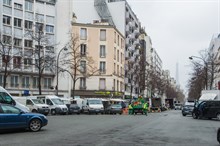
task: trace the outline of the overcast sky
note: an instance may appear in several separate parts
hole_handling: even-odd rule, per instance
[[[172,77],[176,78],[176,65],[178,61],[179,67],[179,81],[182,89],[186,90],[186,86],[189,75],[191,68],[189,67],[190,61],[188,58],[193,55],[198,57],[199,50],[203,50],[209,47],[210,42],[213,35],[214,34],[220,33],[220,0],[127,0],[135,14],[136,14],[142,25],[145,29],[148,35],[151,37],[153,46],[157,51],[159,55],[163,62],[163,69],[169,69]]]

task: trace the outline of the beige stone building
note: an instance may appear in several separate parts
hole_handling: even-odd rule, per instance
[[[107,23],[100,22],[95,20],[93,24],[72,23],[73,28],[73,32],[79,39],[78,43],[80,44],[79,50],[81,54],[85,54],[91,57],[94,61],[94,66],[100,71],[91,77],[86,78],[81,75],[80,79],[76,83],[75,92],[75,96],[88,97],[106,97],[106,98],[114,96],[115,97],[122,97],[124,94],[124,52],[125,44],[123,36],[115,27],[110,25]],[[81,64],[85,63],[86,59],[85,61],[82,57]]]

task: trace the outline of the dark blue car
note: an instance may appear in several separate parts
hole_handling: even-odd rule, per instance
[[[40,130],[43,126],[47,125],[48,121],[45,115],[34,113],[26,113],[19,109],[11,105],[1,104],[0,105],[0,130],[7,129],[28,129],[31,131],[35,132]]]

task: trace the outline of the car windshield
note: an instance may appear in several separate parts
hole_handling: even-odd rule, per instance
[[[52,98],[51,100],[52,100],[54,104],[59,105],[64,105],[64,104],[60,99],[56,98]]]
[[[88,100],[88,103],[91,104],[102,104],[102,101],[100,100]]]
[[[38,99],[32,99],[32,101],[36,104],[44,104],[44,102]]]

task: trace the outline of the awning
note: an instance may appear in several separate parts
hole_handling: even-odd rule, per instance
[[[217,94],[211,93],[205,93],[204,95],[203,93],[199,100],[215,100],[213,99],[217,98]]]

